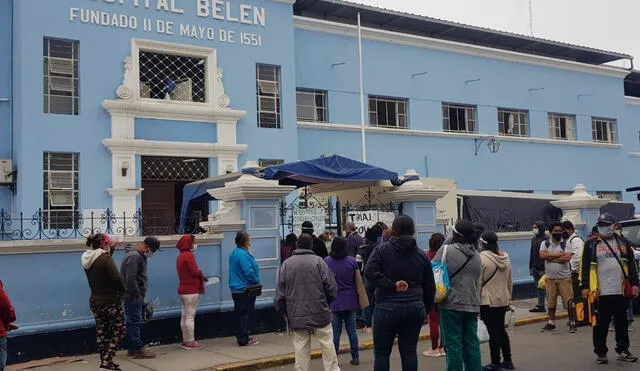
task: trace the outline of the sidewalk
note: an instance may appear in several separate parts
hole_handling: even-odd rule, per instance
[[[285,333],[269,333],[255,336],[260,340],[260,344],[250,347],[238,347],[234,337],[206,339],[199,342],[207,346],[204,350],[187,351],[180,348],[178,344],[158,346],[149,348],[159,356],[151,360],[136,360],[126,357],[125,352],[120,352],[115,360],[125,371],[148,371],[201,370],[224,371],[255,370],[292,363],[294,358],[291,340]],[[75,357],[76,362],[35,368],[32,370],[43,371],[74,371],[97,370],[99,365],[98,355]],[[542,316],[528,311],[536,303],[535,299],[515,301],[517,325],[524,325],[546,320],[546,316]],[[361,349],[372,349],[372,335],[358,331]],[[344,331],[341,341],[341,350],[348,351],[348,340]],[[428,326],[424,326],[421,336],[421,340],[428,340]],[[7,367],[7,371],[22,369],[20,364]],[[314,341],[311,349],[319,349],[318,344]],[[418,346],[426,350],[428,343],[423,343]],[[558,318],[566,318],[566,313],[562,313]],[[315,352],[314,358],[320,356],[319,352]]]

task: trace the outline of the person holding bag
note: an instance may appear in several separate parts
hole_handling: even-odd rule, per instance
[[[484,250],[480,253],[482,265],[482,280],[481,297],[482,303],[480,309],[481,320],[486,324],[489,335],[489,344],[491,356],[491,363],[483,367],[483,371],[490,371],[515,368],[512,362],[510,340],[505,327],[505,316],[511,303],[512,295],[512,273],[509,255],[498,248],[498,236],[493,232],[483,232],[480,241]],[[501,351],[503,360],[501,364]]]
[[[259,268],[255,259],[250,252],[251,242],[250,236],[246,232],[240,231],[236,235],[235,242],[237,247],[232,253],[229,258],[229,286],[231,291],[234,304],[234,317],[236,338],[239,346],[255,345],[259,342],[257,339],[249,337],[248,330],[249,317],[255,308],[256,297],[261,295],[261,291],[262,287],[260,283]]]
[[[329,304],[332,312],[333,342],[337,354],[339,351],[340,340],[343,322],[349,339],[352,359],[350,363],[353,365],[359,365],[359,347],[356,329],[356,311],[359,305],[359,297],[357,287],[358,277],[361,282],[362,280],[355,258],[348,255],[347,248],[347,240],[343,237],[336,237],[332,240],[330,255],[324,259],[330,270],[334,275],[338,290],[337,299]],[[366,300],[366,291],[364,297]]]
[[[582,295],[585,299],[593,295],[597,296],[598,314],[597,324],[593,327],[593,334],[594,352],[597,356],[597,363],[602,364],[608,363],[606,341],[610,323],[613,316],[615,323],[616,352],[619,361],[630,362],[635,362],[639,359],[628,350],[630,345],[628,330],[627,308],[631,299],[638,296],[639,292],[638,272],[634,260],[633,249],[627,244],[626,240],[614,233],[613,226],[616,222],[615,217],[609,213],[604,213],[597,219],[598,233],[590,236],[585,245],[582,263]]]

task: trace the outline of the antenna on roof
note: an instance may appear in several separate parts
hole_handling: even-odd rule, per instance
[[[532,1],[534,0],[529,0],[529,30],[530,36],[534,36],[533,25],[533,12]]]

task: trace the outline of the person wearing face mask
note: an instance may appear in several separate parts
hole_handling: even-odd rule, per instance
[[[570,221],[566,220],[562,222],[563,232],[563,239],[566,245],[573,253],[570,263],[572,277],[573,297],[577,298],[581,297],[580,278],[581,264],[580,264],[582,257],[584,246],[584,241],[576,234],[574,224]]]
[[[250,337],[248,331],[249,317],[255,308],[256,294],[252,294],[249,288],[260,284],[259,266],[250,251],[251,245],[251,238],[247,232],[239,231],[236,235],[235,241],[236,247],[229,257],[229,286],[234,304],[234,309],[235,335],[239,346],[249,346],[258,344],[259,342],[256,338]]]
[[[598,234],[589,239],[585,245],[582,266],[583,275],[582,280],[582,294],[586,299],[591,295],[597,295],[598,317],[597,325],[593,328],[593,336],[594,352],[597,356],[597,363],[602,364],[608,363],[607,352],[607,336],[610,322],[613,317],[615,324],[616,353],[619,361],[630,362],[635,362],[639,359],[629,351],[630,343],[629,341],[627,311],[630,299],[639,297],[638,274],[632,249],[627,240],[614,233],[615,217],[609,213],[604,213],[597,218]]]
[[[199,301],[199,296],[205,293],[205,278],[202,272],[199,268],[193,251],[197,249],[194,235],[186,235],[181,237],[176,246],[180,252],[176,262],[176,267],[179,279],[178,293],[181,300],[181,330],[183,338],[182,348],[188,350],[202,349],[204,346],[195,341],[195,317]]]
[[[533,313],[546,313],[545,305],[546,291],[543,289],[537,289],[539,280],[545,273],[545,261],[540,256],[539,252],[542,242],[547,240],[545,223],[541,221],[537,221],[533,225],[532,231],[534,235],[531,240],[531,246],[529,264],[530,273],[534,280],[537,293],[538,302],[536,306],[529,311]]]
[[[86,245],[88,249],[82,254],[81,262],[85,272],[91,292],[89,300],[91,310],[96,321],[96,341],[100,355],[100,370],[122,370],[113,360],[116,352],[125,336],[124,314],[122,308],[122,302],[125,290],[122,278],[112,258],[114,244],[107,235],[100,233],[87,238]]]
[[[142,337],[142,332],[144,301],[148,285],[147,272],[147,261],[160,247],[160,241],[155,237],[147,237],[141,242],[136,245],[128,244],[125,248],[125,255],[121,263],[120,272],[122,276],[126,290],[124,304],[127,329],[127,345],[128,351],[127,355],[139,359],[147,359],[157,357],[153,353],[145,349]]]
[[[568,248],[563,240],[563,230],[561,222],[554,222],[549,229],[551,235],[550,239],[542,242],[540,248],[540,257],[545,260],[546,289],[546,293],[548,305],[548,323],[543,327],[542,331],[552,331],[556,329],[555,323],[557,302],[557,296],[561,297],[564,308],[568,308],[568,303],[572,296],[572,286],[570,261],[574,253]],[[576,332],[575,327],[570,326],[570,332]]]

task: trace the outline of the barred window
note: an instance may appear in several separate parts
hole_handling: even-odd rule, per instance
[[[576,136],[575,121],[574,117],[569,115],[553,114],[549,114],[548,118],[549,122],[549,139],[572,140],[576,140]]]
[[[499,109],[498,112],[499,134],[506,136],[516,136],[527,137],[529,134],[528,125],[528,113],[525,111],[505,109]]]
[[[402,98],[385,97],[377,96],[369,96],[369,117],[371,126],[404,129],[408,128],[407,100]]]
[[[259,165],[261,168],[265,168],[267,167],[280,165],[284,164],[284,160],[282,159],[259,159]]]
[[[281,110],[280,103],[281,97],[280,74],[280,66],[257,64],[256,69],[257,101],[257,117],[258,127],[265,128],[281,128]]]
[[[79,208],[79,192],[78,165],[79,153],[71,153],[45,152],[43,158],[43,220],[45,229],[73,229],[78,227],[76,215]]]
[[[186,102],[204,103],[207,99],[205,69],[207,61],[205,57],[167,54],[152,51],[140,50],[139,55],[140,98]]]
[[[297,121],[316,122],[327,122],[327,95],[325,91],[316,90],[298,89],[296,94],[297,112]]]
[[[448,132],[477,133],[476,120],[476,106],[445,103],[442,105],[443,113],[443,125],[444,131]]]
[[[616,126],[616,121],[611,119],[592,118],[592,137],[594,142],[607,143],[617,143]]]
[[[44,113],[52,114],[79,115],[79,96],[78,51],[79,41],[45,38],[43,40],[43,59],[44,69],[43,73],[44,81]]]
[[[611,201],[622,201],[622,192],[620,191],[596,191],[596,196],[602,199],[608,200]]]

